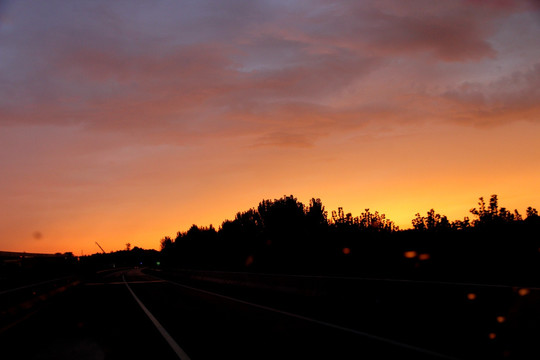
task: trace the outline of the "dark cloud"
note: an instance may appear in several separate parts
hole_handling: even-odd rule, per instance
[[[395,68],[399,59],[410,59],[418,69],[429,67],[433,73],[440,64],[478,63],[502,56],[490,41],[511,14],[532,9],[516,1],[441,1],[414,0],[405,4],[400,1],[324,1],[311,2],[241,1],[222,2],[204,1],[112,2],[68,2],[62,1],[13,3],[1,17],[8,17],[10,25],[0,30],[0,124],[65,125],[81,124],[90,130],[119,132],[152,142],[182,141],[206,134],[263,133],[275,138],[285,137],[277,128],[285,119],[298,123],[288,134],[296,134],[314,127],[310,118],[325,118],[318,131],[323,134],[332,125],[336,130],[360,126],[369,118],[402,120],[418,111],[411,109],[410,100],[422,95],[409,93],[400,98],[388,96],[399,83],[387,83],[387,92],[381,83],[390,79],[366,79],[375,72]],[[513,98],[513,107],[532,106],[536,96],[509,89],[504,93],[470,84],[449,92],[443,96],[470,111],[468,103],[485,101],[485,113],[500,111],[494,104]],[[350,101],[337,107],[332,101],[364,81],[370,99],[378,94],[380,98],[374,111],[373,100],[349,95]]]
[[[466,82],[454,89],[448,91],[443,95],[458,111],[453,115],[459,120],[472,123],[491,124],[520,120],[539,122],[540,118],[540,62],[529,69],[524,71],[517,71],[488,83]]]
[[[496,50],[491,46],[489,39],[497,29],[499,20],[516,11],[523,10],[518,1],[506,2],[430,1],[416,0],[405,3],[393,1],[370,1],[366,2],[350,1],[335,2],[326,12],[319,15],[314,19],[309,19],[310,24],[306,25],[309,30],[307,35],[313,43],[324,41],[382,56],[416,56],[420,53],[430,54],[436,60],[453,62],[468,61],[475,61],[496,57]]]

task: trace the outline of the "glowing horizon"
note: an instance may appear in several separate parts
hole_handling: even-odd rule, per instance
[[[320,198],[329,214],[340,206],[357,217],[365,208],[383,213],[402,229],[409,228],[414,215],[432,209],[454,221],[468,215],[479,199],[497,193],[501,205],[524,214],[526,206],[540,208],[540,46],[540,7],[533,1],[410,1],[324,1],[212,1],[140,3],[96,1],[88,4],[58,0],[51,2],[4,2],[0,7],[0,154],[2,201],[0,221],[0,251],[96,253],[96,240],[108,251],[123,249],[128,242],[137,247],[159,249],[159,240],[195,225],[219,227],[223,221],[258,205],[261,200],[293,195],[306,205],[311,197]]]

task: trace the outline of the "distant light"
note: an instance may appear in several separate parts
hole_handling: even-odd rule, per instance
[[[417,252],[415,251],[407,251],[404,253],[404,257],[407,258],[415,258],[417,256]]]
[[[424,253],[425,254],[420,254],[418,258],[420,259],[418,260],[426,260],[430,259],[430,254]]]
[[[160,261],[157,261],[156,264],[158,266],[160,266],[161,262],[160,264]]]
[[[140,266],[141,265],[144,263],[140,262]]]
[[[531,291],[527,288],[521,288],[520,290],[519,288],[518,294],[521,296],[525,296],[529,294],[530,292]]]
[[[498,316],[497,318],[497,322],[501,323],[505,322],[506,318],[503,316]]]
[[[490,333],[489,335],[489,339],[493,340],[494,339],[496,338],[496,334],[494,333]]]
[[[476,298],[476,294],[473,293],[469,293],[467,296],[468,299],[471,300],[475,300]]]
[[[245,262],[245,266],[249,266],[253,264],[252,263],[254,262],[254,257],[251,255],[249,255],[246,260]]]
[[[351,249],[347,247],[346,247],[342,249],[343,254],[348,255],[351,253]]]

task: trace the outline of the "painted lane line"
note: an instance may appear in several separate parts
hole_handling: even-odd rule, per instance
[[[123,274],[122,277],[126,286],[136,301],[149,318],[160,333],[171,347],[178,357],[182,360],[190,360],[189,356],[183,350],[176,342],[159,322],[146,307],[135,294],[131,288],[126,280]]]
[[[87,283],[84,285],[88,286],[107,285],[123,285],[127,282],[102,282],[100,283]],[[161,283],[166,282],[163,280],[148,280],[144,281],[130,281],[126,283],[133,284],[137,284],[156,283]]]
[[[371,339],[390,344],[403,348],[444,359],[453,360],[458,360],[457,358],[422,348],[372,334],[335,324],[293,313],[262,305],[250,302],[236,298],[193,287],[167,280],[170,283],[184,288],[203,293],[213,296],[222,298],[231,301],[236,302],[257,308],[276,313],[291,317],[305,321],[328,327],[351,333]]]

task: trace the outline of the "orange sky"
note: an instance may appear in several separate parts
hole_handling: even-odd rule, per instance
[[[340,206],[357,216],[366,208],[384,213],[402,228],[408,228],[415,214],[432,208],[454,220],[467,216],[479,197],[499,194],[500,205],[524,213],[527,206],[540,207],[540,8],[531,1],[397,1],[256,1],[163,1],[156,4],[124,2],[2,2],[0,10],[0,156],[2,199],[0,209],[0,251],[96,253],[98,241],[107,251],[123,249],[126,242],[138,247],[159,249],[159,239],[187,230],[192,224],[216,226],[262,201],[292,194],[307,205],[311,197],[320,197],[329,212]]]

